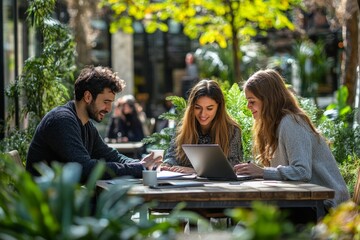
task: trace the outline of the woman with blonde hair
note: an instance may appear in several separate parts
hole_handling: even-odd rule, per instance
[[[323,136],[318,132],[308,116],[299,105],[296,98],[291,91],[287,89],[285,82],[279,73],[271,69],[266,70],[259,70],[248,79],[243,87],[248,103],[247,107],[251,110],[254,119],[253,134],[254,141],[253,146],[254,155],[260,166],[253,163],[236,165],[235,169],[238,174],[248,174],[268,180],[284,180],[309,182],[330,188],[335,190],[335,197],[324,202],[325,207],[328,209],[336,206],[340,203],[349,199],[349,193],[345,181],[341,175],[334,157],[330,149]]]
[[[229,161],[232,165],[239,164],[242,160],[241,133],[239,125],[230,117],[226,110],[224,95],[218,83],[214,80],[201,80],[192,88],[188,98],[188,103],[183,117],[176,129],[176,133],[165,156],[162,170],[167,170],[179,172],[193,173],[194,171],[190,162],[186,156],[182,148],[182,144],[219,144]]]

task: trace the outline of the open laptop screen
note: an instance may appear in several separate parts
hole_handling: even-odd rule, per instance
[[[213,180],[247,180],[253,178],[247,175],[243,175],[240,177],[236,175],[233,169],[227,158],[218,144],[183,144],[182,147],[185,153],[192,165],[198,176],[206,178]]]

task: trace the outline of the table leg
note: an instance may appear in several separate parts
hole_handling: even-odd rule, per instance
[[[140,208],[139,213],[139,218],[140,224],[143,224],[148,221],[149,217],[149,209],[147,208],[142,208],[144,207]]]
[[[326,215],[325,208],[324,204],[322,200],[318,200],[320,201],[316,201],[316,217],[318,221],[320,220]]]

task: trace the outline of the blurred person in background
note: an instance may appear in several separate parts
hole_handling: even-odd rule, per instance
[[[139,114],[139,106],[136,102],[134,96],[130,95],[125,95],[118,99],[115,105],[114,111],[109,123],[107,130],[106,138],[110,141],[115,140],[115,142],[136,142],[141,141],[144,137],[143,124],[140,119],[145,117],[140,114],[145,114],[141,109]]]

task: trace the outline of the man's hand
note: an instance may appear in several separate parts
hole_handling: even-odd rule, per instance
[[[151,152],[151,153],[145,156],[140,162],[146,169],[150,170],[155,169],[161,164],[163,159],[162,158],[161,156],[156,157],[158,158],[153,158],[154,154],[154,152]]]

